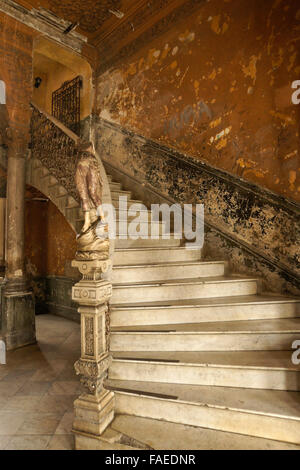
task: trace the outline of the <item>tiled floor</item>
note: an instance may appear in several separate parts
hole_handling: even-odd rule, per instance
[[[7,354],[7,365],[0,365],[0,450],[23,450],[32,449],[37,450],[74,449],[74,440],[71,430],[73,418],[73,402],[78,396],[82,390],[74,371],[74,362],[80,357],[80,328],[79,324],[51,315],[39,315],[36,320],[38,345],[26,347]]]

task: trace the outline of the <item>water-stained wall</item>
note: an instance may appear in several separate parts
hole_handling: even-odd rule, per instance
[[[10,128],[10,136],[12,140],[11,146],[16,154],[22,156],[29,140],[30,108],[29,104],[32,96],[32,58],[33,42],[36,32],[5,14],[1,12],[0,21],[0,79],[5,83],[6,95],[6,104],[8,124]]]
[[[71,319],[77,319],[76,307],[72,300],[71,291],[74,281],[72,278],[73,273],[70,269],[71,260],[74,258],[76,250],[76,235],[64,217],[55,205],[36,189],[28,187],[26,194],[26,205],[25,216],[26,220],[25,229],[25,250],[26,268],[27,274],[31,282],[31,286],[35,295],[37,313],[45,313],[49,312],[66,316]]]
[[[198,12],[180,23],[174,24],[166,33],[155,38],[131,57],[118,63],[98,77],[97,96],[97,113],[101,117],[202,161],[296,201],[300,200],[299,140],[300,106],[292,103],[292,83],[300,78],[300,5],[298,0],[213,0],[209,2],[199,2]]]

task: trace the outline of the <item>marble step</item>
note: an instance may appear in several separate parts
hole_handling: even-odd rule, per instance
[[[162,237],[166,233],[165,228],[165,224],[159,221],[150,223],[147,222],[136,225],[136,223],[132,228],[130,219],[126,224],[124,221],[116,220],[115,223],[115,228],[117,236],[122,236],[127,235],[129,238],[130,234],[129,231],[133,230],[139,234],[141,231],[141,236],[145,236],[149,237],[156,236]],[[80,230],[83,224],[84,219],[83,215],[75,220],[77,231],[81,231]],[[180,240],[183,235],[179,234],[178,236]],[[68,203],[68,209],[72,206]],[[113,226],[111,224],[111,230],[113,230]],[[68,216],[71,217],[71,215]],[[173,239],[173,233],[172,236]]]
[[[65,188],[58,183],[56,184],[50,186],[52,187],[49,187],[49,192],[50,190],[51,195],[53,198],[57,198],[63,196],[67,196],[67,192]]]
[[[69,194],[65,194],[57,197],[53,198],[53,202],[54,200],[56,204],[63,213],[66,214],[66,209],[74,208],[78,208],[79,206],[78,202],[71,196],[67,195]]]
[[[299,446],[272,440],[242,435],[209,429],[172,423],[158,419],[142,418],[137,416],[117,415],[109,428],[126,436],[131,440],[138,441],[154,450],[260,450],[300,450]]]
[[[111,314],[111,326],[117,326],[128,325],[133,326],[154,325],[208,322],[269,319],[284,318],[292,318],[300,316],[300,299],[273,295],[268,295],[264,294],[259,296],[240,296],[224,298],[219,298],[184,300],[160,302],[153,302],[143,303],[139,305],[129,303],[125,306],[121,307],[113,307]],[[116,261],[118,261],[117,253],[116,251],[115,256]]]
[[[115,241],[115,248],[120,249],[144,248],[148,248],[153,247],[153,248],[160,247],[178,247],[182,244],[180,239],[176,239],[171,235],[170,239],[165,239],[161,238],[157,239],[139,239],[135,240],[129,239],[121,239],[117,237]]]
[[[151,223],[151,215],[152,215],[150,210],[146,210],[142,207],[140,207],[141,211],[140,209],[137,213],[134,213],[134,215],[130,215],[129,211],[120,210],[116,209],[116,219],[119,220],[127,220],[130,222],[140,215],[143,217],[143,221],[148,221],[148,223]],[[155,222],[157,221],[161,221],[159,220],[155,220]]]
[[[217,352],[152,352],[117,352],[113,354],[113,362],[109,370],[109,379],[184,384],[263,389],[300,391],[300,366],[292,365],[292,351],[251,351]]]
[[[115,284],[111,301],[111,304],[120,304],[147,302],[192,299],[215,297],[224,297],[238,295],[253,295],[257,293],[258,285],[257,279],[250,278],[226,277],[216,277],[212,278],[200,278],[173,280],[167,280],[159,282],[136,283],[120,284]],[[160,243],[165,240],[156,240]]]
[[[225,273],[225,262],[203,262],[183,261],[179,263],[173,262],[161,264],[152,264],[136,265],[122,266],[114,265],[112,277],[112,282],[115,283],[141,282],[145,282],[161,280],[181,279],[188,278],[186,279],[214,276],[223,276]]]
[[[300,392],[249,389],[192,385],[168,384],[145,382],[107,380],[104,387],[115,391],[116,404],[115,413],[137,416],[199,427],[286,442],[300,445]]]
[[[111,328],[111,351],[115,352],[148,351],[184,351],[188,352],[207,351],[268,351],[291,350],[293,342],[300,338],[300,319],[281,319],[277,320],[258,321],[202,323],[198,324],[187,324],[135,327]]]
[[[121,190],[112,190],[111,192],[111,196],[112,200],[118,200],[121,196],[124,197],[124,196],[127,197],[128,200],[131,200],[132,196],[132,192],[131,191]]]
[[[159,247],[128,249],[119,249],[114,252],[113,261],[114,265],[122,266],[140,264],[172,262],[199,261],[201,258],[201,250],[197,249],[188,249],[184,247]]]
[[[121,211],[117,209],[115,209],[115,217],[116,221],[122,221],[127,220],[129,224],[132,221],[136,218],[136,215],[132,216],[128,215],[128,211]],[[76,213],[76,219],[81,222],[83,221],[84,217],[83,213],[81,209],[78,210],[80,211]],[[148,213],[145,217],[145,221],[148,220],[149,225],[151,222],[151,212],[149,211],[141,211],[141,213],[143,213],[148,212]],[[106,211],[104,211],[106,219],[107,219],[107,215]],[[155,223],[161,221],[154,221]]]
[[[143,202],[141,200],[129,199],[127,201],[127,209],[128,209],[133,205],[143,205],[141,208],[141,209],[145,209],[144,208]],[[117,197],[113,197],[112,195],[112,204],[116,210],[119,210],[119,198]],[[122,205],[121,208],[122,210]]]
[[[136,232],[141,234],[141,236],[149,236],[154,237],[158,235],[160,236],[166,233],[166,223],[158,221],[149,222],[147,221],[139,223],[133,222],[131,218],[131,220],[123,220],[115,219],[115,228],[117,232],[121,235],[127,234],[129,237],[129,231],[134,233]],[[181,238],[181,234],[178,236]]]
[[[109,181],[109,186],[111,191],[117,191],[121,190],[121,184],[117,182],[115,182]]]

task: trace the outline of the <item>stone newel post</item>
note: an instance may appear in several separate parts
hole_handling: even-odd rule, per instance
[[[103,385],[111,359],[109,352],[109,323],[108,302],[112,293],[112,286],[110,282],[101,279],[102,273],[106,272],[110,266],[110,259],[89,261],[73,260],[72,265],[78,268],[83,277],[73,288],[72,295],[73,300],[79,304],[79,312],[81,316],[81,357],[75,364],[76,373],[81,376],[81,381],[87,391],[74,402],[75,414],[73,429],[75,435],[76,449],[86,448],[86,441],[99,438],[114,418],[114,393],[106,390]]]

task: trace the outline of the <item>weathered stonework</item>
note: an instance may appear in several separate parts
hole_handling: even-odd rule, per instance
[[[108,270],[111,264],[109,260],[103,261],[83,261],[73,260],[72,266],[78,268],[83,277],[72,289],[72,299],[80,305],[78,310],[81,316],[81,357],[75,364],[76,373],[81,376],[81,382],[88,392],[83,394],[74,402],[75,414],[73,429],[75,435],[76,449],[81,449],[81,436],[89,438],[91,442],[98,439],[114,418],[114,396],[113,392],[105,390],[103,383],[107,377],[108,368],[111,362],[111,357],[109,353],[107,333],[107,324],[108,302],[112,294],[112,284],[101,279],[102,274]]]
[[[299,292],[300,254],[299,242],[300,238],[299,216],[300,210],[298,205],[255,185],[199,162],[195,159],[137,135],[105,120],[98,120],[97,129],[97,150],[102,155],[110,174],[113,167],[120,170],[171,202],[197,204],[204,204],[207,231],[205,243],[207,255],[211,257],[225,257],[230,260],[233,269],[239,272],[260,273],[266,281],[267,290],[287,292]]]

